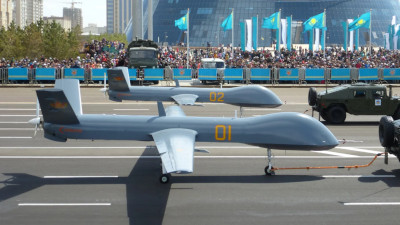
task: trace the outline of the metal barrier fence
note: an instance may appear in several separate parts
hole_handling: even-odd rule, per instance
[[[254,82],[266,82],[275,84],[284,83],[312,83],[335,82],[384,82],[399,83],[400,79],[400,68],[383,68],[361,69],[351,68],[319,69],[285,68],[278,69],[246,68],[227,68],[223,70],[218,69],[179,69],[162,68],[158,69],[146,69],[140,72],[136,69],[129,69],[130,81],[171,81],[175,79],[182,80],[186,80],[197,79],[201,81],[216,81],[220,82],[227,81],[236,81],[249,83]],[[38,68],[34,69],[22,68],[0,68],[0,83],[4,84],[13,83],[39,83],[44,81],[51,82],[56,79],[69,78],[78,79],[82,82],[86,83],[93,82],[102,82],[107,76],[108,69],[92,69],[70,68],[61,69],[55,68]]]

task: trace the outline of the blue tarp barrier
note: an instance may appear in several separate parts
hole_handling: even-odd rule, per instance
[[[137,69],[128,69],[129,75],[131,82],[133,80],[137,80]]]
[[[298,81],[299,79],[299,73],[298,69],[280,69],[280,71],[279,80],[284,81]]]
[[[201,80],[217,80],[217,69],[199,69],[198,72],[198,79]]]
[[[243,80],[243,69],[225,69],[224,74],[224,80]]]
[[[331,80],[351,80],[350,75],[351,74],[350,69],[346,68],[342,68],[344,69],[331,69]]]
[[[374,69],[359,69],[359,80],[378,80],[378,69],[376,68],[372,68]]]
[[[173,69],[173,79],[184,80],[190,80],[192,79],[191,70],[192,69]]]
[[[250,80],[270,80],[271,70],[269,69],[265,69],[253,68],[255,69],[251,69],[251,73]]]
[[[104,81],[104,75],[106,78],[106,80],[108,80],[107,71],[107,69],[92,69],[92,80],[95,81]]]
[[[28,69],[26,68],[9,68],[8,71],[8,79],[11,80],[28,80]]]
[[[148,68],[144,69],[144,80],[164,80],[164,69],[146,69]]]
[[[56,70],[53,68],[38,68],[36,69],[35,70],[35,80],[55,80],[55,76]]]
[[[84,69],[80,68],[68,68],[64,69],[64,78],[71,79],[85,80],[84,79]]]
[[[305,72],[305,80],[312,81],[321,81],[325,80],[324,75],[324,69],[306,69]]]
[[[386,80],[400,80],[400,69],[384,69],[383,72],[383,79]]]

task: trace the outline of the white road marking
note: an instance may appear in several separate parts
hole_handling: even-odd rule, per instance
[[[0,115],[0,117],[36,117],[36,115]]]
[[[252,109],[248,108],[244,108],[244,111],[280,111],[283,109],[269,108],[250,108]]]
[[[161,156],[0,156],[0,159],[140,159],[159,159]],[[266,159],[268,156],[194,156],[194,158],[201,159]],[[274,156],[275,159],[341,159],[344,157],[338,156]],[[347,158],[368,159],[372,158],[369,156],[354,156],[350,157],[345,157]]]
[[[18,206],[111,206],[111,203],[19,203]]]
[[[400,205],[400,202],[356,202],[354,203],[343,203],[343,205],[348,206],[387,206]]]
[[[35,130],[35,128],[0,128],[0,131],[30,131]]]
[[[16,109],[10,108],[0,108],[0,111],[36,111],[36,109],[24,109],[18,108],[20,109],[14,108]]]
[[[394,175],[325,175],[321,177],[325,178],[396,178],[396,176]]]
[[[112,109],[115,111],[149,111],[149,109]]]
[[[351,147],[337,147],[337,148],[350,151],[353,151],[365,153],[376,154],[383,153],[379,151],[366,150],[366,149]]]
[[[359,157],[359,156],[347,154],[341,153],[330,151],[313,151],[311,152],[324,154],[338,156],[347,158],[352,157]]]
[[[45,176],[42,178],[47,179],[65,179],[82,178],[117,178],[120,176]]]
[[[0,137],[0,139],[30,139],[33,137]]]
[[[20,146],[16,147],[17,146],[13,146],[9,147],[0,147],[0,149],[140,149],[153,148],[157,148],[154,146],[141,146],[123,147],[115,146],[117,147],[112,146],[108,147],[104,146],[92,147],[92,146],[72,147],[59,146],[49,147],[48,146],[38,147],[29,146],[25,147]],[[202,148],[211,149],[262,149],[264,148],[253,146],[197,146],[194,148],[199,149],[204,149]]]
[[[0,122],[0,124],[26,124],[29,122]]]

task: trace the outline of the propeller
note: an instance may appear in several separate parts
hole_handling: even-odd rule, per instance
[[[104,73],[104,87],[99,90],[104,93],[104,95],[105,97],[108,92],[108,88],[106,86],[106,73]]]
[[[36,136],[37,131],[38,127],[40,130],[40,126],[42,123],[41,119],[39,115],[39,102],[37,98],[36,109],[36,117],[28,121],[28,123],[33,124],[31,125],[35,125],[35,129],[34,136]]]

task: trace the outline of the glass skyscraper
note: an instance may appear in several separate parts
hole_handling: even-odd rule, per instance
[[[185,42],[185,33],[174,26],[174,20],[178,19],[186,13],[188,8],[190,9],[190,46],[207,46],[207,42],[212,46],[216,46],[223,43],[225,46],[231,42],[232,36],[231,30],[224,32],[220,26],[222,22],[231,12],[234,7],[234,45],[238,46],[240,42],[240,32],[239,23],[254,16],[258,16],[259,46],[270,46],[275,40],[275,31],[261,28],[262,18],[267,17],[281,9],[283,18],[288,16],[292,16],[294,23],[292,30],[293,44],[308,44],[308,33],[303,33],[301,24],[310,17],[323,12],[326,8],[327,33],[326,42],[329,45],[337,44],[342,45],[344,41],[342,23],[348,19],[353,19],[364,13],[372,9],[372,44],[382,46],[384,43],[383,33],[387,32],[392,20],[392,16],[396,16],[400,24],[400,2],[396,0],[280,0],[200,0],[162,0],[157,2],[153,8],[154,12],[154,41],[167,42],[173,45],[180,42]],[[361,27],[360,32],[360,46],[365,45],[369,38],[369,30]],[[145,38],[147,36],[145,28]]]

